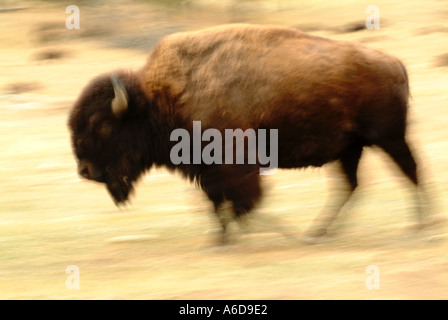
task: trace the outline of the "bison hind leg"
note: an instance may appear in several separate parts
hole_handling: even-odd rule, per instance
[[[391,156],[394,161],[411,182],[414,186],[414,193],[415,209],[417,221],[417,227],[421,228],[428,224],[432,224],[431,218],[427,212],[429,207],[429,198],[421,183],[415,158],[410,149],[404,137],[392,139],[385,139],[376,144],[379,146],[387,153]]]
[[[304,239],[308,243],[315,243],[317,239],[327,234],[329,228],[343,207],[348,201],[358,185],[357,172],[359,162],[364,145],[362,140],[357,140],[342,152],[339,159],[340,171],[341,172],[345,182],[337,191],[338,194],[330,195],[325,206],[306,233]]]

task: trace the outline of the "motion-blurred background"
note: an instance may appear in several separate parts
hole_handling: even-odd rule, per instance
[[[310,246],[300,242],[300,236],[322,207],[333,184],[331,165],[323,168],[280,172],[264,178],[266,196],[244,232],[234,225],[234,243],[223,248],[213,243],[215,223],[208,202],[194,186],[162,170],[152,171],[139,184],[131,206],[121,210],[115,207],[104,187],[78,178],[66,124],[69,110],[80,91],[93,76],[119,68],[137,68],[143,65],[151,47],[165,35],[180,31],[196,30],[213,25],[242,22],[281,25],[336,39],[356,41],[396,56],[406,64],[410,77],[412,96],[410,115],[409,138],[417,153],[427,186],[433,200],[432,211],[446,216],[448,165],[448,0],[369,1],[203,0],[43,1],[22,1],[2,0],[0,4],[0,299],[334,299],[448,299],[448,256],[447,230],[443,224],[416,234],[410,228],[415,221],[407,182],[386,156],[378,150],[370,150],[363,155],[359,172],[360,186],[354,199],[337,222],[333,241]],[[365,29],[366,9],[371,3],[379,8],[380,29]],[[67,29],[66,20],[72,15],[65,10],[71,4],[80,9],[80,29]],[[366,268],[371,265],[378,266],[380,289],[368,289]],[[75,266],[79,273],[79,290],[70,285],[73,275],[69,266]]]

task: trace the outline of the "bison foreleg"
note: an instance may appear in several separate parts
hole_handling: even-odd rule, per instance
[[[227,244],[229,241],[229,233],[228,229],[229,223],[233,220],[231,216],[230,216],[232,209],[231,205],[225,204],[215,204],[214,209],[215,214],[220,224],[221,228],[218,238],[218,243],[221,244]]]

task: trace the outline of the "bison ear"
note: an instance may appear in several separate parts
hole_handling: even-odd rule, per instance
[[[111,80],[113,87],[114,93],[114,97],[111,103],[111,108],[114,115],[118,118],[120,117],[127,111],[128,107],[128,96],[126,92],[126,90],[123,83],[119,77],[115,74],[113,74],[115,73],[111,74]]]

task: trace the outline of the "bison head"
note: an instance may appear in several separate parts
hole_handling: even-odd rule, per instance
[[[124,204],[128,199],[129,195],[133,189],[133,184],[144,170],[151,166],[151,160],[148,153],[146,142],[148,134],[148,125],[145,121],[148,111],[147,102],[139,81],[132,73],[121,72],[98,77],[93,80],[84,90],[72,109],[69,120],[69,127],[71,134],[73,150],[78,162],[78,172],[84,178],[106,184],[108,190],[116,204]]]

